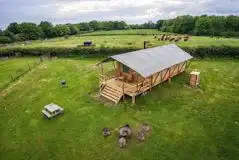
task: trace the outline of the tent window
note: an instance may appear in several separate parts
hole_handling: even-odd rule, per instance
[[[129,67],[128,67],[124,65],[123,66],[123,72],[128,73],[129,73]]]

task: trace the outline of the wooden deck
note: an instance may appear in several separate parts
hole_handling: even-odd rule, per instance
[[[171,83],[171,78],[175,76],[184,71],[187,67],[186,62],[183,62],[166,69],[154,74],[147,78],[139,79],[138,78],[136,83],[135,81],[130,83],[125,81],[123,77],[116,78],[115,74],[111,76],[107,75],[100,74],[99,76],[100,88],[100,94],[104,97],[116,103],[116,104],[123,98],[127,95],[132,97],[132,102],[134,105],[135,101],[135,97],[145,92],[151,91],[152,88],[166,81],[170,81],[168,82]]]

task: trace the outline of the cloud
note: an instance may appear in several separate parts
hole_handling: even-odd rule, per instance
[[[192,15],[211,14],[225,15],[234,14],[239,15],[239,0],[97,0],[29,0],[0,0],[0,28],[5,28],[10,23],[15,21],[17,22],[30,21],[38,23],[42,20],[47,20],[53,22],[54,24],[59,23],[73,23],[82,21],[99,20],[124,20],[129,23],[142,23],[151,20],[155,21],[159,19],[166,19],[181,15],[188,14]]]

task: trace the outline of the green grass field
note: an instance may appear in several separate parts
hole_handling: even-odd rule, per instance
[[[1,76],[0,83],[0,89],[9,84],[10,82],[11,84],[11,75],[13,78],[15,77],[28,70],[29,70],[29,68],[28,63],[31,66],[33,66],[34,62],[38,59],[35,57],[24,57],[22,58],[15,58],[4,60],[0,60],[0,78]]]
[[[154,29],[132,29],[128,30],[119,30],[103,31],[98,31],[87,33],[81,34],[85,36],[88,35],[147,35],[162,34],[166,34],[168,35],[173,33],[162,32],[158,30]]]
[[[199,36],[192,36],[188,42],[181,41],[177,42],[161,41],[155,40],[152,35],[131,35],[129,34],[145,33],[149,32],[150,33],[163,33],[156,30],[122,30],[118,32],[116,31],[102,31],[89,33],[82,35],[75,36],[71,36],[67,39],[63,38],[65,37],[51,39],[44,41],[33,41],[29,44],[25,45],[19,44],[11,44],[6,46],[6,48],[47,48],[45,47],[52,48],[50,47],[58,48],[56,47],[63,48],[68,48],[77,47],[78,45],[82,45],[84,41],[89,40],[93,41],[96,45],[96,47],[103,47],[101,46],[107,47],[114,48],[112,47],[119,48],[143,48],[143,42],[146,40],[151,42],[152,46],[156,46],[174,43],[180,46],[185,47],[209,46],[213,45],[216,46],[220,46],[224,45],[231,46],[239,46],[239,39],[227,38],[214,38]],[[106,34],[101,36],[100,34]],[[117,33],[119,35],[113,35]],[[123,35],[128,34],[130,35]]]
[[[201,84],[199,89],[193,89],[186,86],[189,77],[185,74],[173,78],[171,86],[167,82],[162,85],[155,87],[152,92],[138,98],[136,105],[132,107],[129,99],[117,106],[104,104],[94,98],[98,90],[98,78],[95,66],[97,60],[86,59],[82,60],[74,59],[60,59],[52,61],[45,61],[4,89],[5,96],[0,96],[0,159],[4,160],[49,159],[65,160],[84,159],[94,160],[111,159],[131,159],[188,160],[235,160],[239,155],[239,96],[239,87],[238,83],[239,75],[238,60],[202,60],[192,62],[189,70],[196,68],[201,71]],[[153,126],[151,132],[144,143],[137,142],[134,135],[126,149],[120,149],[117,145],[117,128],[127,123],[131,124],[135,129],[145,120]],[[51,121],[44,119],[40,113],[44,105],[53,102],[65,108],[65,113]],[[106,138],[102,137],[101,130],[106,126],[113,129],[113,134]],[[66,79],[69,88],[62,88],[59,84],[60,79]],[[8,70],[1,71],[1,76],[10,72],[11,64]],[[0,61],[1,65],[8,62]],[[12,65],[12,71],[16,67]]]

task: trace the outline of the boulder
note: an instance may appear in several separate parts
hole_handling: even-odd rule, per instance
[[[121,137],[130,137],[132,134],[132,130],[129,124],[126,124],[126,125],[122,127],[119,129],[119,133]]]
[[[102,133],[104,137],[110,136],[111,133],[109,128],[103,128]]]
[[[120,148],[123,148],[127,146],[127,142],[125,138],[124,137],[120,137],[118,140],[118,145],[119,143]]]
[[[145,139],[145,133],[143,131],[139,131],[136,136],[136,139],[140,141],[144,141]]]

